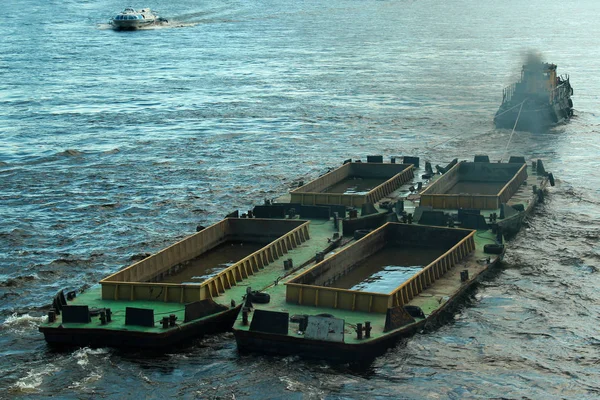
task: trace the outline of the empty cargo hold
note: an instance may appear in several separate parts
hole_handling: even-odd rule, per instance
[[[325,286],[345,289],[379,293],[388,293],[400,284],[406,281],[428,264],[443,254],[448,248],[428,246],[407,248],[393,239],[377,252],[357,263],[347,272]]]
[[[346,163],[340,167],[312,181],[305,185],[290,192],[291,196],[291,202],[306,205],[320,204],[325,205],[341,205],[353,207],[359,207],[366,203],[374,204],[382,198],[388,195],[405,183],[410,181],[414,177],[412,164],[378,163]]]
[[[308,222],[300,220],[241,219],[227,218],[165,249],[102,280],[102,298],[107,299],[155,299],[157,292],[163,293],[165,301],[187,302],[212,298],[238,282],[260,271],[263,267],[277,259],[289,250],[298,246],[308,238]],[[201,279],[191,279],[196,276]]]
[[[498,209],[502,203],[506,203],[516,193],[520,186],[527,178],[527,165],[522,163],[498,163],[468,162],[464,161],[457,164],[421,193],[420,205],[437,209],[457,209],[462,208],[485,209]]]
[[[465,229],[455,229],[394,223],[388,223],[347,248],[311,268],[286,284],[286,301],[293,304],[346,309],[354,311],[376,312],[385,313],[389,307],[406,304],[427,287],[431,285],[461,260],[475,250],[474,231]],[[355,287],[361,279],[366,280],[389,265],[390,258],[394,260],[394,266],[406,267],[402,278],[394,283],[389,282],[375,291],[367,291],[363,289],[348,290],[348,287]]]

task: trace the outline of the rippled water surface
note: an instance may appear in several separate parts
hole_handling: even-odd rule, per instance
[[[474,398],[591,399],[600,397],[600,304],[598,263],[600,259],[600,141],[598,48],[600,2],[585,0],[573,4],[552,0],[517,1],[365,0],[300,1],[160,0],[133,6],[153,8],[170,21],[169,26],[135,32],[115,32],[106,24],[111,15],[129,5],[113,0],[24,0],[4,2],[0,35],[0,398],[266,398],[398,398],[419,399]],[[414,155],[439,164],[483,153],[498,161],[512,154],[541,159],[558,180],[545,202],[510,244],[504,265],[478,288],[450,322],[400,343],[364,371],[295,359],[238,355],[231,333],[207,338],[161,357],[103,349],[52,352],[37,329],[48,303],[59,288],[85,288],[130,262],[131,257],[162,248],[237,209],[243,210],[286,191],[296,179],[308,181],[348,158],[364,158],[367,154]],[[517,77],[525,52],[534,49],[572,78],[576,118],[544,135],[493,129],[492,118],[501,100],[502,88]]]

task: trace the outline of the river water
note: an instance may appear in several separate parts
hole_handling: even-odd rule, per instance
[[[600,397],[600,301],[598,264],[600,259],[600,132],[599,25],[600,2],[584,0],[572,4],[554,0],[467,0],[459,2],[435,0],[223,1],[159,0],[134,6],[155,8],[170,21],[169,26],[135,32],[114,32],[106,24],[110,16],[128,5],[115,0],[22,0],[4,2],[0,38],[0,398],[196,398],[205,399],[280,398],[306,399],[377,398],[442,399],[474,398],[589,399]],[[60,288],[83,288],[130,263],[131,257],[163,248],[236,209],[244,210],[287,191],[295,179],[310,180],[348,158],[363,158],[373,153],[388,156],[414,155],[441,164],[483,153],[498,161],[512,154],[541,159],[558,182],[523,230],[510,243],[504,265],[483,282],[449,322],[400,343],[364,371],[286,357],[238,356],[231,333],[209,337],[161,357],[96,348],[53,353],[37,330],[44,313],[40,310]],[[575,119],[544,134],[516,133],[493,129],[492,118],[501,100],[502,89],[516,78],[527,52],[540,52],[543,59],[557,64],[560,73],[569,73],[575,90]]]

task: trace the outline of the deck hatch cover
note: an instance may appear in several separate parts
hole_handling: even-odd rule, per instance
[[[335,342],[344,342],[344,320],[336,318],[315,316],[309,316],[307,326],[304,337],[307,339],[321,340]]]
[[[154,327],[154,310],[152,309],[137,308],[131,307],[126,307],[126,312],[125,325],[135,325],[149,327]]]
[[[286,209],[284,206],[274,205],[270,205],[266,206],[255,206],[253,210],[254,216],[257,218],[285,218],[286,214]]]
[[[87,323],[91,322],[91,319],[89,311],[89,307],[86,305],[64,305],[62,308],[62,323]]]
[[[289,317],[289,313],[270,311],[256,309],[253,313],[252,319],[250,327],[250,331],[256,331],[275,334],[284,335],[288,335]]]
[[[331,211],[330,207],[324,206],[316,206],[302,205],[299,210],[300,218],[326,219],[329,219],[331,215],[330,216]]]

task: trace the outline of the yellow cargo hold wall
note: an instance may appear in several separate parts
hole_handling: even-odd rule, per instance
[[[365,203],[375,203],[414,178],[413,164],[359,163],[348,163],[290,192],[292,203],[299,203],[303,205],[342,205],[350,207],[360,207]],[[366,194],[354,194],[330,193],[324,192],[329,188],[349,177],[372,178],[379,178],[386,179],[383,183],[374,188]]]
[[[420,226],[392,223],[387,223],[347,248],[316,265],[286,284],[286,302],[302,305],[335,308],[366,312],[385,313],[389,307],[405,304],[442,276],[458,262],[475,250],[474,231],[470,230]],[[418,241],[423,245],[428,242],[422,242],[433,235],[439,238],[441,232],[444,239],[455,243],[443,254],[389,294],[364,292],[323,286],[336,277],[343,275],[356,264],[380,250],[389,241],[396,240],[406,236],[413,236],[413,241]]]
[[[289,251],[309,239],[308,222],[295,220],[231,219],[225,219],[139,262],[100,281],[103,299],[126,300],[156,300],[168,302],[188,302],[202,300],[218,296],[236,284],[259,272],[267,265],[281,257]],[[240,260],[208,280],[198,284],[178,284],[147,281],[161,272],[179,263],[196,257],[226,240],[228,233],[234,233],[236,228],[239,236],[242,231],[246,236],[251,233],[250,225],[255,225],[254,231],[261,231],[267,225],[273,229],[287,232],[257,251]]]

